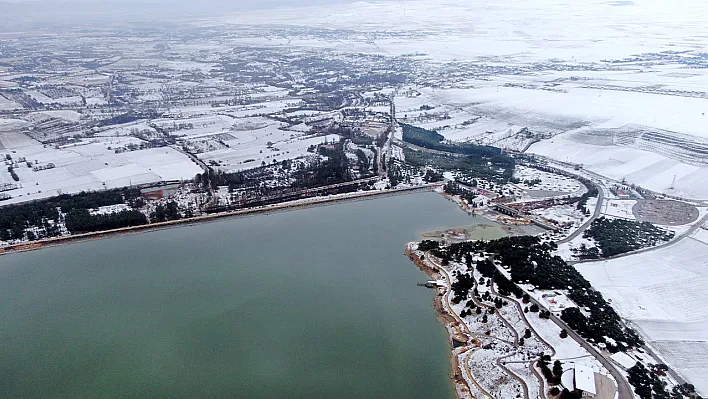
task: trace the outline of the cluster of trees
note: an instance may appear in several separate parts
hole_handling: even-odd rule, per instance
[[[701,398],[695,391],[695,387],[691,384],[676,385],[670,392],[666,390],[667,384],[660,376],[665,374],[668,369],[667,365],[659,364],[656,365],[650,364],[648,369],[642,364],[639,362],[628,370],[628,382],[635,387],[634,392],[642,399],[682,399],[686,397],[697,399]]]
[[[355,151],[355,155],[357,156],[357,164],[359,168],[359,170],[362,176],[368,174],[369,172],[369,168],[370,162],[364,151],[360,148]]]
[[[205,190],[211,189],[215,189],[219,186],[228,186],[229,192],[239,189],[245,188],[258,187],[263,179],[272,176],[271,166],[264,166],[255,168],[245,171],[230,173],[226,173],[222,171],[214,171],[210,169],[206,173],[196,175],[194,182],[199,185]]]
[[[166,205],[158,204],[156,207],[155,211],[150,214],[150,218],[151,222],[161,222],[181,219],[181,215],[178,208],[178,204],[174,201],[169,201]]]
[[[444,192],[451,195],[458,195],[469,203],[473,203],[473,201],[477,196],[473,191],[463,188],[458,184],[452,181],[450,181],[444,185]]]
[[[4,207],[0,213],[0,239],[7,241],[13,239],[20,239],[24,238],[24,232],[26,228],[33,226],[42,226],[46,232],[47,236],[54,236],[59,234],[59,231],[53,231],[50,227],[50,220],[56,221],[59,217],[59,213],[56,206],[46,201],[35,202],[18,205],[12,205]]]
[[[105,214],[91,215],[88,209],[73,209],[66,214],[65,219],[65,224],[68,230],[73,233],[82,233],[100,231],[147,224],[148,220],[144,214],[136,210],[125,210],[120,212]]]
[[[427,183],[432,183],[441,181],[445,180],[443,174],[431,169],[428,169],[423,177],[423,180]]]
[[[648,222],[639,222],[620,219],[609,219],[602,217],[595,220],[590,227],[584,233],[584,237],[594,239],[600,249],[600,253],[587,251],[581,254],[582,257],[591,257],[594,255],[605,258],[649,247],[655,246],[662,242],[667,242],[674,238],[675,232],[662,230]]]
[[[403,140],[409,143],[425,148],[457,154],[472,155],[487,159],[491,161],[496,160],[503,160],[503,163],[514,163],[513,159],[502,154],[501,148],[486,146],[480,146],[468,143],[462,143],[456,144],[444,142],[444,136],[435,131],[422,128],[406,124],[401,124],[403,131]]]
[[[575,269],[558,256],[550,255],[557,248],[553,242],[543,242],[539,237],[521,236],[502,238],[497,240],[454,243],[446,247],[435,247],[430,243],[425,244],[433,254],[446,261],[465,262],[470,269],[474,265],[480,273],[496,282],[500,292],[513,294],[518,298],[522,298],[522,293],[517,284],[528,283],[545,290],[561,289],[567,290],[569,298],[590,314],[586,317],[578,308],[568,308],[563,311],[561,317],[568,325],[586,339],[592,342],[604,343],[612,353],[642,344],[641,340],[635,331],[623,325],[619,316],[599,292],[593,290],[589,282]],[[455,295],[464,300],[470,285],[458,285],[459,293],[455,290]],[[495,262],[508,268],[512,280],[506,279],[497,269]],[[472,263],[474,253],[486,259]],[[550,318],[550,312],[544,311],[540,317]],[[531,311],[539,311],[538,307],[532,304]]]
[[[351,172],[348,165],[349,162],[344,151],[344,142],[336,143],[333,150],[325,147],[319,147],[319,154],[328,158],[324,160],[319,160],[308,167],[294,172],[293,175],[295,181],[292,186],[303,188],[311,188],[335,184],[350,181],[352,180]]]
[[[476,282],[472,274],[468,273],[458,273],[456,281],[450,286],[452,290],[454,295],[451,301],[454,303],[459,303],[468,297],[469,291],[475,288]]]
[[[560,361],[558,360],[555,361],[552,369],[548,367],[552,358],[548,355],[542,354],[541,355],[538,361],[538,365],[547,381],[549,385],[559,385],[561,382],[561,377],[563,373],[562,365]]]
[[[529,180],[527,179],[523,181],[524,184],[528,186],[532,186],[543,183],[541,179],[535,179]],[[522,180],[518,178],[514,177],[511,177],[509,181],[514,184],[518,184],[522,182]]]
[[[421,251],[425,251],[438,250],[440,247],[440,243],[439,241],[431,240],[424,240],[419,243],[417,248]]]
[[[391,188],[395,188],[398,184],[404,181],[405,177],[404,173],[399,164],[398,164],[391,159],[387,168],[387,177],[389,180]]]
[[[141,194],[140,190],[132,188],[125,188],[112,190],[89,192],[83,192],[73,195],[65,194],[52,198],[46,201],[54,203],[61,208],[62,212],[67,212],[73,209],[93,209],[110,205],[122,204],[139,198]]]
[[[112,117],[101,121],[96,124],[99,126],[108,126],[118,124],[122,124],[132,122],[143,119],[151,119],[159,117],[160,113],[155,110],[148,110],[139,112],[135,111],[131,111],[121,114]]]
[[[507,164],[489,164],[486,159],[474,156],[463,156],[454,154],[440,153],[435,153],[415,150],[405,147],[404,152],[405,158],[407,163],[420,167],[432,167],[443,170],[455,170],[463,173],[468,176],[487,179],[505,183],[513,175],[514,166]]]
[[[54,223],[49,221],[57,222],[60,218],[60,212],[67,213],[73,210],[87,210],[109,205],[128,203],[134,204],[140,200],[140,190],[126,188],[121,189],[91,192],[82,192],[74,195],[66,194],[38,201],[21,204],[5,206],[0,213],[0,239],[5,241],[13,239],[23,239],[25,235],[25,229],[32,227],[38,227],[38,235],[29,238],[41,238],[59,236],[61,232]]]
[[[426,164],[426,163],[451,169],[459,169],[472,171],[479,176],[489,178],[496,177],[501,178],[506,183],[512,176],[515,165],[515,159],[502,153],[501,149],[489,146],[480,146],[467,143],[456,144],[444,142],[444,137],[435,131],[401,123],[403,131],[403,141],[425,148],[455,154],[460,154],[465,156],[451,156],[444,154],[417,154],[411,161],[415,163]]]
[[[589,198],[597,197],[599,193],[597,187],[591,182],[584,179],[580,181],[586,186],[587,191],[581,196],[579,201],[577,205],[577,209],[582,211],[586,214],[590,214],[590,211],[586,208],[587,202]]]
[[[421,147],[439,150],[443,150],[447,144],[443,143],[445,139],[444,136],[435,131],[401,123],[403,131],[403,140],[407,142]]]
[[[354,144],[362,146],[373,146],[374,144],[374,138],[364,135],[356,135],[351,138],[351,139]]]

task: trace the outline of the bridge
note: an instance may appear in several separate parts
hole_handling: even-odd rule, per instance
[[[491,208],[498,212],[504,214],[508,216],[517,217],[522,216],[523,214],[520,210],[501,204],[493,204]]]

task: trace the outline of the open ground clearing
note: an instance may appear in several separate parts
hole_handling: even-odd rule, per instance
[[[705,366],[708,362],[708,310],[705,306],[708,300],[708,243],[699,240],[706,236],[705,230],[700,230],[697,235],[670,246],[658,250],[614,260],[589,263],[577,265],[578,270],[605,296],[611,300],[614,308],[625,318],[632,322],[646,338],[648,342],[668,364],[696,386],[697,390],[704,395],[708,392],[708,370]]]

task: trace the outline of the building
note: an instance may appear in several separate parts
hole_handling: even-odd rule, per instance
[[[595,374],[592,368],[576,364],[574,368],[574,375],[575,389],[581,392],[583,397],[593,397],[597,394],[595,380]]]
[[[153,200],[170,197],[178,192],[181,184],[171,184],[157,187],[153,187],[145,188],[141,190],[141,195],[145,198]]]
[[[621,189],[617,189],[616,192],[618,198],[621,199],[630,199],[630,195],[625,192],[625,191]]]
[[[582,397],[587,398],[594,398],[597,394],[595,373],[592,368],[574,363],[571,363],[569,368],[566,369],[562,376],[561,380],[564,387],[571,391],[577,391],[581,393]]]

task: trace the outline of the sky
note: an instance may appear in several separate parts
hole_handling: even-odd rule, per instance
[[[358,0],[0,0],[0,25],[35,25],[72,23],[76,22],[98,24],[105,22],[129,22],[134,20],[167,19],[175,17],[198,17],[258,9],[326,5],[352,3]],[[375,0],[379,1],[402,1],[400,0]]]

